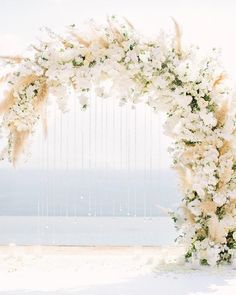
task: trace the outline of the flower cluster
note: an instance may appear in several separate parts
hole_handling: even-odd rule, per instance
[[[235,129],[235,111],[236,97],[223,81],[225,77],[216,50],[206,57],[202,57],[197,47],[182,48],[179,29],[176,23],[176,36],[172,38],[162,33],[154,40],[146,39],[137,32],[129,22],[121,23],[112,17],[106,27],[98,27],[93,22],[85,36],[73,25],[69,27],[66,36],[60,36],[47,29],[48,39],[33,47],[33,56],[20,60],[19,64],[13,66],[14,71],[6,79],[9,86],[5,99],[0,105],[1,119],[1,127],[8,138],[8,144],[4,151],[13,164],[24,149],[27,138],[33,133],[39,119],[44,119],[44,113],[47,106],[49,94],[56,98],[61,111],[66,111],[71,93],[79,99],[82,111],[88,107],[92,94],[106,98],[112,96],[122,104],[129,103],[134,106],[140,102],[146,103],[156,112],[166,112],[165,133],[172,137],[174,141],[170,151],[173,157],[173,166],[179,173],[184,197],[177,213],[170,213],[180,231],[180,237],[187,245],[186,260],[201,264],[216,265],[220,263],[235,261],[234,251],[236,247],[236,155],[234,139]]]

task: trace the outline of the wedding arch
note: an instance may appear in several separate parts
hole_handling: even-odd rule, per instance
[[[224,71],[219,60],[218,52],[214,49],[209,56],[201,56],[200,50],[195,46],[184,47],[181,43],[181,30],[174,20],[176,34],[172,37],[162,32],[156,39],[149,39],[139,34],[128,20],[121,22],[114,17],[110,17],[106,26],[99,26],[91,22],[87,34],[81,34],[74,24],[69,27],[65,35],[59,35],[47,29],[48,37],[37,45],[33,45],[28,57],[12,56],[3,56],[8,73],[1,78],[1,83],[5,83],[4,99],[0,103],[1,125],[2,140],[6,140],[6,145],[1,154],[1,159],[7,159],[14,165],[27,146],[27,140],[36,130],[38,121],[42,120],[45,130],[47,124],[46,111],[49,94],[55,97],[61,112],[66,111],[68,98],[71,92],[78,98],[83,111],[89,106],[91,94],[106,98],[111,96],[124,104],[128,103],[134,105],[140,102],[148,104],[153,112],[166,112],[165,132],[173,138],[173,144],[169,149],[173,159],[173,168],[179,172],[182,191],[184,196],[177,212],[169,212],[180,232],[179,238],[186,246],[186,261],[213,266],[218,264],[232,262],[236,257],[236,174],[235,125],[236,95],[226,82]]]

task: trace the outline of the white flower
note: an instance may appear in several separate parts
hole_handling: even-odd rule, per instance
[[[95,90],[95,94],[100,97],[107,98],[109,97],[108,93],[105,91],[104,87],[96,87]]]
[[[201,111],[199,114],[200,118],[203,120],[205,125],[216,126],[217,122],[216,118],[215,118],[213,113],[211,112]]]
[[[234,199],[232,200],[236,199],[236,188],[234,189],[233,190],[228,192],[228,196],[232,199]]]
[[[236,242],[236,231],[235,230],[233,234],[233,238]]]
[[[195,64],[191,63],[193,62],[189,60],[184,60],[186,61],[181,61],[179,65],[177,66],[175,70],[176,72],[179,76],[181,80],[186,81],[194,81],[197,79],[199,72],[199,71]]]
[[[153,82],[154,85],[158,88],[163,89],[167,87],[168,83],[163,77],[159,76],[158,77],[157,76]]]
[[[82,95],[79,96],[79,101],[82,107],[82,109],[85,109],[87,107],[88,103],[88,96],[82,94]]]
[[[202,215],[200,214],[202,213],[200,207],[201,202],[197,199],[194,200],[188,204],[188,207],[192,213],[196,216]]]
[[[218,207],[220,207],[224,205],[226,203],[227,199],[225,195],[223,194],[215,194],[213,197],[214,202],[216,203]]]
[[[174,98],[177,103],[182,107],[185,109],[188,107],[192,100],[192,97],[189,95],[187,95],[183,93],[184,94],[179,94],[179,91],[175,91]]]
[[[219,248],[215,247],[208,247],[206,250],[207,254],[206,258],[209,265],[212,266],[216,266],[217,264],[218,259],[219,261],[219,252],[220,252]]]

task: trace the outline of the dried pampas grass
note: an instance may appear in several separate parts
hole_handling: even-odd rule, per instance
[[[219,151],[220,156],[221,156],[228,152],[231,148],[231,143],[228,141],[224,141],[223,145],[222,146]]]
[[[89,41],[85,39],[79,35],[73,32],[71,32],[71,35],[74,36],[79,43],[88,48],[91,44],[91,41]]]
[[[183,213],[187,221],[191,224],[195,224],[195,219],[194,219],[195,217],[191,211],[185,206],[182,206]]]
[[[46,83],[46,81],[44,78],[42,82],[41,82],[39,90],[37,95],[35,99],[34,98],[34,102],[33,104],[34,108],[37,112],[41,111],[41,109],[45,102],[46,97],[47,99],[48,93],[48,87]]]
[[[42,125],[44,137],[46,138],[48,133],[47,118],[46,107],[46,102],[48,95],[48,87],[46,81],[45,79],[42,83],[37,96],[35,100],[34,99],[34,104],[33,104],[36,111],[40,114]]]
[[[13,166],[15,167],[18,159],[24,150],[24,147],[27,140],[29,136],[29,131],[18,131],[15,126],[10,126],[11,130],[12,146],[12,156],[11,154]]]
[[[9,73],[1,77],[0,78],[0,83],[2,83],[7,82],[5,81],[9,78],[10,74]]]
[[[178,23],[172,16],[171,18],[174,24],[175,28],[175,38],[174,43],[176,51],[180,58],[182,55],[182,46],[181,44],[182,32]]]
[[[0,103],[0,114],[2,114],[7,113],[14,104],[16,100],[16,97],[14,96],[14,92],[18,90],[21,87],[25,87],[30,84],[36,81],[39,77],[35,75],[32,74],[19,79],[18,83],[15,85],[9,90],[5,92],[3,101],[1,102]]]
[[[204,200],[206,201],[202,201],[200,205],[200,208],[203,213],[204,216],[211,215],[215,214],[217,207],[215,203],[211,200]]]
[[[217,120],[217,126],[221,126],[225,123],[227,116],[228,111],[229,109],[228,102],[229,101],[225,100],[218,109],[215,114],[215,116]]]
[[[115,40],[117,41],[120,46],[124,40],[124,36],[122,34],[112,22],[108,16],[107,18],[107,22],[111,31],[113,35]]]
[[[35,110],[43,119],[45,127],[44,128],[45,134],[47,133],[46,118],[42,116],[42,110],[44,105],[45,105],[48,94],[48,87],[46,83],[46,78],[37,76],[37,75],[32,74],[21,78],[6,94],[4,101],[0,105],[0,112],[6,114],[10,111],[10,109],[16,102],[17,98],[12,93],[19,91],[20,88],[24,88],[37,81],[40,81],[40,86],[38,90],[37,96],[33,99],[32,103]],[[14,167],[15,166],[21,154],[24,150],[25,145],[30,134],[28,130],[24,131],[19,131],[16,126],[12,124],[9,127],[10,131],[10,135],[12,142],[11,150],[12,152],[11,156]]]
[[[191,186],[191,173],[190,169],[187,168],[179,165],[179,166],[174,167],[174,168],[177,172],[179,175],[181,189],[184,191],[188,190]]]
[[[0,56],[0,59],[6,60],[12,63],[17,63],[17,64],[22,62],[23,61],[27,59],[21,56]]]
[[[101,34],[100,30],[92,23],[90,23],[90,28],[92,31],[92,32],[95,36],[94,41],[99,43],[98,44],[102,47],[100,48],[108,48],[109,46],[109,42],[108,44],[107,38],[103,33]]]
[[[236,204],[236,198],[231,198],[227,204],[225,206],[225,210],[226,214],[232,214],[233,210],[234,211]]]
[[[215,213],[214,215],[210,216],[212,217],[208,220],[208,235],[210,239],[216,243],[225,243],[226,241],[226,236],[225,238],[226,233],[225,229],[221,222],[219,220]]]
[[[214,88],[218,85],[222,83],[221,82],[225,79],[226,79],[227,76],[226,73],[221,73],[216,79],[213,84],[213,88]]]

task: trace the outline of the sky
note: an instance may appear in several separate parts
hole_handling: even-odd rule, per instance
[[[84,1],[78,0],[0,0],[0,55],[23,54],[27,47],[35,41],[38,35],[40,27],[47,26],[58,32],[62,31],[65,26],[74,23],[78,25],[91,18],[103,23],[108,15],[126,16],[140,32],[154,36],[162,29],[169,32],[173,31],[172,16],[178,21],[183,30],[183,43],[197,44],[206,51],[213,47],[222,48],[222,54],[225,68],[236,82],[236,60],[235,56],[236,48],[235,36],[236,20],[235,16],[236,6],[236,1],[230,0],[221,1],[201,0],[197,1],[173,0],[145,0],[127,1],[102,0],[96,1],[88,0]],[[53,120],[51,118],[51,136],[55,140],[49,139],[46,147],[41,145],[41,139],[36,138],[33,151],[34,155],[27,165],[31,167],[37,167],[46,156],[46,150],[49,150],[49,157],[51,161],[58,162],[60,158],[64,159],[59,167],[68,166],[67,158],[69,158],[69,166],[74,167],[78,164],[81,169],[84,164],[87,168],[106,166],[106,161],[114,163],[114,168],[128,167],[127,151],[128,147],[127,137],[123,141],[126,150],[122,151],[115,147],[110,149],[110,154],[107,153],[106,146],[118,144],[119,138],[108,134],[119,132],[119,129],[110,130],[104,135],[102,123],[94,122],[100,126],[103,138],[98,134],[93,143],[88,142],[88,138],[84,137],[86,154],[75,156],[75,153],[81,153],[81,143],[75,144],[73,126],[73,119],[64,119],[68,127],[62,132],[70,137],[68,145],[72,148],[68,151],[64,145],[55,152],[55,146],[59,147],[60,136],[58,127],[54,137]],[[162,133],[160,126],[162,119],[154,117],[153,128],[158,126],[158,130],[152,132],[151,138],[147,139],[147,146],[139,151],[137,163],[131,165],[141,168],[151,165],[155,168],[168,168],[170,164],[170,158],[166,150],[170,142]],[[146,133],[150,133],[150,127],[143,128],[143,115],[139,115],[140,127],[137,135],[142,139]],[[146,152],[153,143],[153,154]],[[125,119],[122,119],[122,127],[125,131]],[[92,146],[92,157],[89,153],[89,146]],[[81,164],[83,156],[88,163]],[[72,113],[71,117],[79,116],[79,113]],[[135,146],[131,143],[130,147],[132,153]],[[57,128],[60,121],[57,113]],[[149,157],[153,157],[152,162],[148,163]],[[101,116],[101,109],[96,112]],[[92,163],[88,164],[90,155]],[[78,132],[82,133],[78,126]],[[111,122],[111,117],[107,123]]]
[[[184,41],[199,44],[202,48],[222,47],[226,66],[228,70],[236,73],[236,59],[234,58],[236,50],[236,41],[234,43],[236,22],[235,14],[236,8],[236,2],[232,0],[218,1],[220,0],[201,0],[197,1],[175,0],[167,0],[163,1],[157,0],[141,0],[137,1],[131,0],[127,1],[123,0],[116,1],[112,0],[86,1],[76,0],[0,0],[1,7],[0,16],[0,53],[14,53],[24,50],[34,39],[37,35],[39,27],[48,26],[56,30],[60,30],[64,25],[68,25],[74,23],[79,24],[90,18],[103,22],[107,15],[115,14],[119,16],[125,16],[142,32],[153,35],[163,28],[167,30],[172,30],[172,23],[170,17],[173,16],[181,24],[183,31]]]

